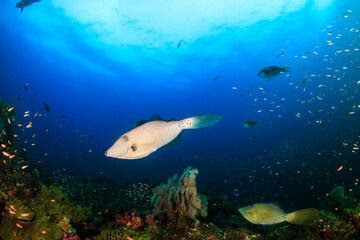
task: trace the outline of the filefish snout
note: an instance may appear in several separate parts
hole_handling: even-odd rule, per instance
[[[142,151],[145,149],[144,148],[141,143],[136,136],[130,132],[128,132],[119,138],[105,153],[106,156],[109,157],[123,159],[136,159],[148,156],[151,152],[147,151]],[[147,150],[146,147],[145,150]]]
[[[105,156],[117,158],[127,153],[128,151],[129,141],[127,137],[128,136],[122,136],[107,150],[105,152]]]

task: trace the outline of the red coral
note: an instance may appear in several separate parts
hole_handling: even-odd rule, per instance
[[[130,214],[126,212],[125,211],[124,215],[119,215],[118,213],[115,217],[116,223],[120,224],[120,223],[124,224],[128,226],[130,226],[134,229],[141,227],[143,224],[141,218],[134,213],[136,212],[133,212]]]
[[[155,223],[154,215],[152,214],[148,214],[147,216],[146,214],[145,222],[146,224],[150,226],[150,225],[154,225],[156,222]]]
[[[61,240],[80,240],[80,237],[75,233],[77,232],[70,232],[72,233],[66,232],[64,230],[63,235]]]

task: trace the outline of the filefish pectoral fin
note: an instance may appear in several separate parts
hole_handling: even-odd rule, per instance
[[[21,13],[22,13],[24,8],[21,8]]]
[[[166,148],[170,148],[175,147],[182,141],[182,132],[180,132],[180,133],[176,138],[166,145],[165,146]]]
[[[158,149],[155,145],[155,142],[150,142],[152,143],[142,143],[140,144],[134,143],[129,146],[129,150],[127,151],[135,153],[139,151],[140,152],[144,151],[147,152],[150,150],[152,152],[156,151]]]
[[[318,216],[319,214],[319,210],[317,209],[312,208],[308,209],[304,209],[289,213],[286,217],[286,221],[296,225],[308,225],[312,223]]]
[[[138,147],[136,143],[135,143],[131,145],[129,149],[129,151],[134,152],[136,152],[138,149]]]

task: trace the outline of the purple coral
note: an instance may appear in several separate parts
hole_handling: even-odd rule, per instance
[[[65,232],[64,230],[63,235],[61,240],[80,240],[80,237],[75,233],[77,232],[73,232],[69,233],[71,232]]]

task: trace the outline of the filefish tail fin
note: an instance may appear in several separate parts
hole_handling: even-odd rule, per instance
[[[194,129],[207,127],[212,126],[219,122],[221,120],[222,116],[220,115],[201,115],[193,117],[184,119],[180,121],[181,127],[183,129]]]
[[[318,217],[319,213],[318,209],[310,208],[308,209],[304,209],[289,213],[286,217],[286,221],[296,225],[308,225],[310,224]]]

